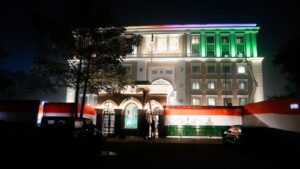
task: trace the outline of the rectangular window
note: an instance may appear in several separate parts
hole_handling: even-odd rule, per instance
[[[200,39],[199,36],[192,36],[192,44],[199,44],[200,43]]]
[[[163,56],[173,55],[174,53],[178,54],[182,53],[182,34],[150,34],[148,35],[143,35],[142,44],[142,54],[145,54],[146,56],[150,55],[154,55],[155,56],[159,54],[163,54]]]
[[[248,103],[248,99],[246,98],[239,98],[239,105],[242,106],[247,104]]]
[[[244,65],[237,65],[237,73],[240,74],[246,74],[246,66]]]
[[[200,80],[192,80],[192,89],[195,90],[199,90],[200,88]]]
[[[208,36],[207,39],[207,43],[214,43],[214,37],[212,36]]]
[[[225,106],[232,106],[232,98],[223,98],[224,107]]]
[[[208,81],[208,87],[207,85],[208,89],[215,89],[216,87],[215,81]]]
[[[152,74],[157,74],[158,73],[157,70],[152,70]]]
[[[123,64],[124,69],[125,67],[126,73],[127,75],[131,75],[132,73],[132,65],[130,64]]]
[[[229,90],[233,87],[232,86],[231,80],[225,80],[227,81],[223,81],[223,89],[228,90]]]
[[[231,73],[231,64],[222,64],[222,72],[225,73]]]
[[[207,63],[207,71],[206,69],[207,73],[216,73],[216,64],[214,63]]]
[[[229,57],[230,46],[229,41],[229,36],[221,36],[221,45],[222,57]]]
[[[237,55],[238,57],[242,57],[245,56],[245,49],[244,36],[238,35],[240,36],[237,36],[235,40],[236,40],[236,49]]]
[[[243,36],[239,36],[237,37],[236,38],[236,44],[240,44],[244,43],[244,39]]]
[[[207,53],[207,57],[214,57],[215,55],[215,37],[213,36],[207,36],[206,39],[206,45]]]
[[[198,36],[192,36],[192,41],[191,39],[192,45],[192,53],[195,54],[199,54],[200,52],[199,43],[200,45],[200,37]]]
[[[221,38],[221,42],[222,44],[226,44],[229,43],[229,37],[227,36],[222,36]]]
[[[175,52],[179,50],[179,36],[177,35],[169,35],[169,51],[172,51],[170,52],[174,51]]]
[[[173,70],[166,70],[165,73],[168,74],[173,74]]]
[[[241,90],[245,90],[247,87],[247,82],[245,81],[238,81],[238,89]]]
[[[214,97],[209,97],[208,100],[208,106],[215,106],[216,104],[216,98]]]
[[[192,98],[192,105],[200,105],[200,98]]]
[[[157,44],[156,48],[157,52],[161,53],[162,52],[166,52],[167,50],[167,35],[157,35],[156,42],[157,40]]]
[[[201,73],[200,64],[201,63],[197,64],[191,64],[191,73],[194,74],[200,74]]]

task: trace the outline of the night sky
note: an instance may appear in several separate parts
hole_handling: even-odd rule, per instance
[[[248,1],[237,0],[225,1],[218,1],[212,0],[208,1],[194,0],[175,1],[165,0],[153,0],[145,1],[131,0],[125,1],[109,0],[109,6],[113,8],[113,12],[116,23],[126,25],[144,25],[167,24],[226,23],[257,23],[261,28],[258,37],[258,55],[265,57],[263,65],[265,95],[283,94],[285,82],[278,69],[273,66],[271,62],[273,56],[281,44],[285,42],[296,34],[299,34],[299,29],[296,25],[300,18],[296,3],[287,0],[278,2],[265,2],[256,0]],[[0,67],[14,72],[19,70],[28,72],[32,64],[33,58],[36,55],[35,50],[35,46],[32,35],[31,14],[34,11],[40,11],[48,15],[58,17],[63,9],[63,0],[40,1],[26,0],[22,1],[10,0],[1,0],[0,5],[0,46],[4,49],[7,54],[6,58],[0,61]],[[101,0],[98,5],[101,5]]]

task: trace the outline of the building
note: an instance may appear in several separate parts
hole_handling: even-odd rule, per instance
[[[164,25],[142,26],[127,26],[127,34],[140,34],[143,38],[139,46],[135,46],[132,54],[128,55],[124,64],[128,73],[137,83],[137,87],[128,87],[124,93],[128,97],[122,98],[108,98],[105,93],[101,93],[97,96],[90,96],[89,100],[95,102],[95,97],[98,98],[96,109],[98,109],[97,122],[105,133],[116,135],[142,135],[147,133],[149,124],[154,120],[155,135],[171,135],[171,131],[176,130],[174,136],[178,135],[180,127],[190,127],[201,130],[206,126],[221,126],[218,131],[225,126],[242,123],[239,107],[248,103],[264,101],[263,87],[262,66],[263,57],[259,56],[257,52],[257,34],[260,28],[255,24],[192,24],[190,25]],[[215,109],[225,109],[229,112],[213,116]],[[177,110],[185,108],[185,113],[179,115]],[[202,112],[197,114],[192,108]],[[233,106],[228,109],[223,106]],[[225,116],[220,119],[220,115]]]

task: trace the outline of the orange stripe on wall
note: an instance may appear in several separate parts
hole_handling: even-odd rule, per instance
[[[268,114],[272,113],[277,114],[295,114],[293,115],[299,114],[300,116],[300,109],[291,109],[290,106],[292,103],[296,103],[300,105],[300,98],[296,98],[294,99],[285,99],[273,100],[269,100],[261,102],[256,103],[248,104],[244,106],[244,111],[245,115],[258,114]]]
[[[216,115],[235,116],[241,116],[242,108],[240,107],[221,107],[195,106],[167,106],[165,110],[165,115]]]

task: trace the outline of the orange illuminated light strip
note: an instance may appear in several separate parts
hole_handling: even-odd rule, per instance
[[[234,108],[229,108],[219,107],[221,108],[215,107],[210,108],[206,107],[202,107],[184,106],[167,106],[165,110],[165,115],[216,115],[235,116],[241,116],[242,109],[240,107]]]

